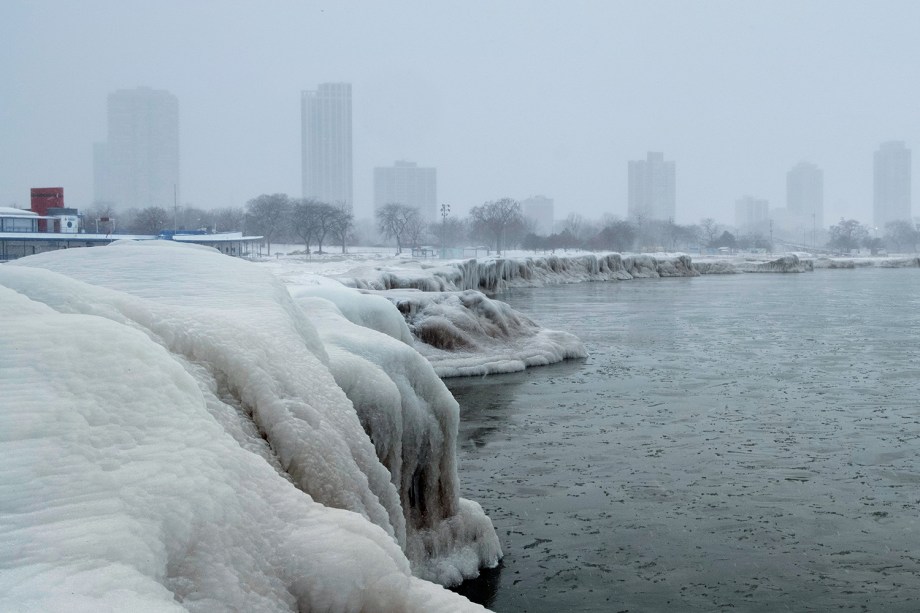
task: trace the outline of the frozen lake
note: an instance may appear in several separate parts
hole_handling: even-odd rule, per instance
[[[920,269],[862,269],[794,274],[754,274],[571,285],[512,291],[498,296],[547,327],[571,331],[585,340],[590,358],[518,374],[447,381],[461,405],[459,453],[462,494],[480,502],[495,522],[506,556],[502,567],[461,590],[496,611],[643,611],[920,610],[920,282]]]

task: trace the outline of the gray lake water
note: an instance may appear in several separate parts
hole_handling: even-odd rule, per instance
[[[754,274],[569,285],[506,292],[498,297],[547,327],[572,331],[586,342],[590,358],[512,375],[447,381],[461,405],[459,456],[463,495],[480,502],[492,518],[506,554],[502,566],[459,590],[496,611],[824,611],[829,610],[920,611],[920,269],[861,269],[792,274]]]

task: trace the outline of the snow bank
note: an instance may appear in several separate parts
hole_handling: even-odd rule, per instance
[[[359,347],[360,329],[340,327],[338,342],[317,331],[302,307],[315,307],[317,321],[334,316],[331,308],[296,303],[281,283],[256,266],[201,248],[162,242],[49,252],[0,267],[0,309],[3,313],[0,430],[0,523],[1,609],[59,609],[180,610],[458,610],[477,607],[411,573],[453,584],[501,556],[491,523],[475,503],[459,499],[454,458],[457,408],[433,372],[380,340]],[[379,421],[369,425],[367,402],[358,412],[337,381],[351,377],[351,395],[371,397],[362,377],[390,388],[388,402],[378,405]]]
[[[428,292],[459,291],[472,289],[488,293],[494,293],[510,287],[538,287],[543,285],[592,281],[626,280],[636,278],[679,276],[697,276],[690,257],[686,255],[622,255],[614,253],[600,255],[592,254],[514,258],[488,258],[432,264],[421,262],[395,264],[386,267],[374,266],[362,266],[334,276],[345,285],[362,289],[384,290],[397,289],[417,289]]]

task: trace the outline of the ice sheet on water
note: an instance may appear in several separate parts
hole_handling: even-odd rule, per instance
[[[6,605],[41,609],[74,608],[236,610],[410,610],[461,609],[472,605],[442,589],[412,576],[410,570],[452,580],[498,558],[494,532],[478,505],[458,499],[453,463],[424,446],[417,461],[441,495],[431,526],[444,549],[419,562],[413,548],[419,537],[414,524],[408,533],[400,487],[366,435],[353,406],[330,372],[330,365],[348,359],[342,346],[329,347],[282,285],[257,267],[207,250],[166,243],[125,245],[50,253],[0,267],[0,307],[4,312],[3,343],[2,452],[2,540],[3,590]],[[420,436],[450,439],[456,435],[434,410],[419,420],[437,425],[432,433],[413,423]],[[409,457],[415,441],[385,439],[404,433],[382,427],[376,436]],[[417,402],[438,402],[419,393]]]

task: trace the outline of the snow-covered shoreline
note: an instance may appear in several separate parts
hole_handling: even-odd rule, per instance
[[[261,264],[269,267],[286,282],[296,284],[300,277],[317,275],[336,280],[345,286],[368,290],[415,289],[426,292],[477,290],[490,295],[514,287],[537,287],[554,284],[613,281],[666,277],[690,277],[698,275],[773,272],[809,272],[815,269],[839,269],[866,267],[920,267],[920,255],[904,255],[864,257],[850,256],[826,257],[808,253],[713,255],[692,256],[684,253],[629,254],[580,252],[556,255],[537,255],[514,250],[506,257],[473,258],[458,260],[419,259],[375,251],[346,255],[326,254],[305,259],[301,256],[286,256],[263,260]]]
[[[804,273],[819,268],[841,268],[861,266],[920,266],[918,257],[816,259],[810,254],[707,256],[695,259],[685,254],[654,254],[580,253],[538,256],[513,251],[508,257],[455,260],[418,259],[381,253],[360,252],[348,255],[286,256],[260,262],[293,288],[323,283],[351,288],[385,297],[399,308],[412,332],[414,347],[432,363],[440,377],[450,377],[504,373],[586,356],[582,343],[564,331],[546,330],[490,296],[510,288],[589,282],[624,281],[634,279],[746,273]]]
[[[460,498],[456,462],[457,404],[431,366],[406,341],[409,329],[390,302],[349,289],[341,309],[323,297],[292,293],[264,268],[205,249],[160,242],[50,252],[0,266],[1,347],[0,448],[0,610],[342,610],[418,611],[482,609],[431,581],[451,586],[498,562],[502,552],[491,522],[476,502]]]

